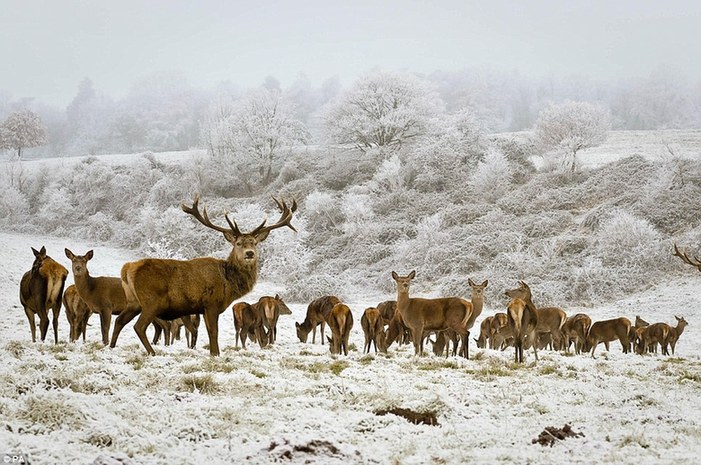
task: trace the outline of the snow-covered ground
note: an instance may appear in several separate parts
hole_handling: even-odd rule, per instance
[[[147,358],[130,325],[123,331],[116,350],[99,345],[99,318],[92,317],[87,343],[67,344],[68,324],[62,313],[59,343],[31,343],[28,325],[18,297],[20,278],[34,260],[30,248],[45,245],[50,256],[70,268],[63,252],[64,246],[81,255],[92,247],[96,254],[89,267],[94,275],[117,275],[123,262],[138,258],[130,251],[90,245],[65,238],[31,237],[0,233],[0,309],[5,317],[0,320],[0,454],[26,454],[33,464],[78,463],[174,464],[179,463],[598,463],[665,464],[695,463],[701,454],[701,365],[699,355],[701,276],[690,268],[687,279],[658,283],[646,292],[601,308],[568,308],[565,302],[541,302],[563,306],[570,314],[584,310],[596,320],[619,315],[673,323],[673,315],[684,315],[690,324],[678,343],[676,357],[624,355],[616,341],[607,354],[601,345],[595,358],[542,351],[540,361],[534,364],[531,351],[524,366],[512,364],[513,353],[477,349],[472,341],[470,360],[429,356],[416,359],[411,348],[392,346],[388,356],[363,355],[360,316],[364,308],[394,295],[358,295],[349,303],[356,318],[350,341],[355,347],[347,357],[331,357],[326,346],[299,343],[293,323],[304,318],[306,302],[288,302],[294,315],[280,317],[277,345],[262,350],[252,343],[247,350],[235,349],[231,310],[220,316],[221,357],[212,358],[202,346],[208,342],[203,326],[198,349],[189,351],[182,340],[167,348],[157,345],[157,356]],[[397,407],[437,412],[439,426],[415,425],[396,415],[376,416],[375,411]],[[586,436],[558,441],[552,448],[530,443],[547,426],[561,427],[567,423]],[[250,301],[285,288],[262,282],[245,299]],[[481,318],[502,309],[506,301],[488,302],[473,331],[477,332]]]

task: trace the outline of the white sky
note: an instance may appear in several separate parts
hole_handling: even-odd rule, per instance
[[[701,80],[701,1],[594,0],[590,1],[558,0],[539,1],[473,0],[352,0],[277,1],[273,0],[119,0],[0,0],[0,55],[3,65],[0,74],[0,90],[9,92],[13,98],[33,97],[50,104],[65,106],[77,92],[78,83],[85,77],[92,79],[97,89],[119,98],[135,81],[158,71],[179,71],[195,86],[209,87],[226,80],[244,87],[259,85],[267,75],[274,75],[285,87],[304,72],[315,86],[337,74],[344,85],[374,67],[424,72],[476,67],[518,72],[530,76],[578,74],[603,79],[647,75],[662,67],[686,79]]]

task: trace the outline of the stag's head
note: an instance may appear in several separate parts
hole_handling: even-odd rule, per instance
[[[258,244],[266,239],[271,230],[286,226],[295,231],[294,227],[290,222],[297,207],[296,200],[291,201],[293,205],[289,206],[283,201],[273,199],[282,213],[278,221],[271,225],[266,225],[267,220],[263,220],[261,224],[251,232],[247,233],[241,232],[235,221],[230,219],[228,213],[224,215],[229,227],[222,227],[214,224],[210,221],[206,208],[200,212],[198,204],[199,198],[196,193],[193,201],[193,205],[189,207],[183,203],[181,207],[183,211],[191,215],[206,227],[221,232],[225,238],[233,247],[230,257],[238,264],[251,267],[256,266],[258,257],[257,248]]]
[[[93,258],[93,250],[89,250],[86,254],[81,256],[73,254],[69,249],[65,248],[65,252],[66,256],[72,263],[72,270],[75,277],[80,277],[88,274],[87,263],[89,260]]]
[[[470,286],[472,290],[472,298],[483,298],[484,294],[484,290],[487,286],[488,284],[488,280],[486,280],[480,284],[475,284],[477,283],[473,282],[471,278],[468,278],[468,283]]]
[[[397,285],[397,289],[399,293],[404,293],[409,294],[410,282],[415,278],[416,274],[415,270],[405,277],[401,277],[394,271],[392,271],[392,278],[396,281]]]
[[[35,257],[34,261],[32,265],[32,269],[36,271],[40,268],[43,263],[48,257],[46,253],[46,249],[43,245],[42,248],[38,251],[32,247],[31,249]]]

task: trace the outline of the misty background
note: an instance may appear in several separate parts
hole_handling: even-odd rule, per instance
[[[39,113],[47,132],[47,145],[26,151],[28,158],[124,152],[182,150],[204,146],[201,128],[214,102],[237,98],[260,86],[281,91],[295,106],[296,116],[310,132],[306,143],[318,143],[322,138],[320,115],[324,107],[363,74],[377,69],[413,73],[433,84],[448,112],[467,109],[477,116],[489,132],[530,130],[538,114],[548,103],[569,100],[598,102],[610,109],[613,129],[697,128],[701,126],[701,39],[697,26],[701,20],[701,4],[693,1],[484,2],[474,1],[445,1],[434,3],[415,1],[294,2],[182,1],[118,2],[3,0],[0,22],[0,52],[6,67],[0,75],[0,120],[23,108]]]

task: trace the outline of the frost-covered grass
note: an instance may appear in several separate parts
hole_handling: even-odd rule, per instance
[[[98,319],[92,317],[87,343],[67,344],[68,325],[62,314],[59,345],[32,342],[17,296],[19,278],[32,261],[29,246],[46,245],[49,255],[67,265],[59,252],[69,244],[81,249],[89,245],[68,239],[2,234],[0,308],[5,316],[0,322],[0,438],[3,451],[28,454],[33,464],[110,462],[109,457],[128,463],[469,463],[693,463],[701,452],[701,373],[698,274],[691,268],[686,279],[658,283],[647,291],[599,308],[568,308],[563,302],[535,302],[564,305],[569,314],[585,310],[595,320],[622,315],[672,323],[674,314],[683,314],[690,324],[680,339],[675,357],[625,355],[614,341],[608,354],[600,347],[595,358],[542,351],[536,364],[530,351],[524,365],[514,364],[512,351],[478,350],[472,341],[470,360],[429,356],[417,359],[409,347],[392,345],[388,355],[362,354],[363,337],[359,324],[362,309],[394,295],[352,295],[347,300],[356,315],[349,356],[330,356],[327,346],[298,343],[293,322],[303,320],[307,302],[287,302],[294,315],[280,317],[277,345],[262,350],[252,343],[247,350],[235,349],[231,311],[220,316],[221,357],[212,358],[202,346],[208,342],[203,325],[198,349],[189,351],[182,340],[170,347],[156,346],[156,357],[148,357],[129,324],[115,349],[101,348]],[[133,258],[132,252],[102,247],[93,262],[98,274],[116,274],[122,263]],[[561,427],[566,423],[586,436],[559,441],[551,448],[531,443],[546,426]],[[373,412],[395,408],[436,413],[439,426],[415,425],[394,414],[379,416]],[[260,282],[246,300],[256,300],[260,295],[286,291],[283,286]],[[502,309],[502,302],[487,302],[483,317]]]

